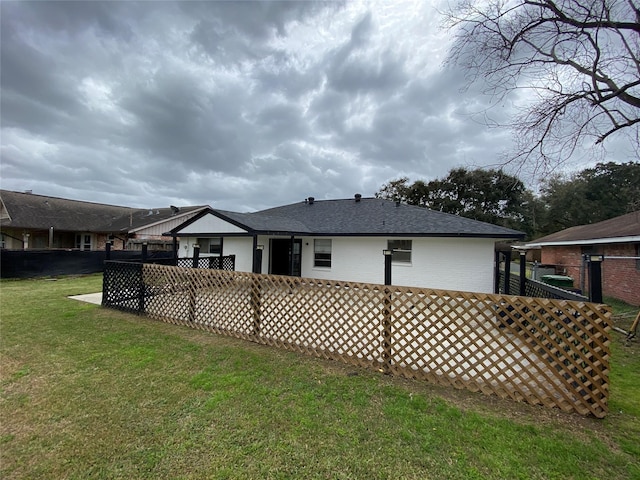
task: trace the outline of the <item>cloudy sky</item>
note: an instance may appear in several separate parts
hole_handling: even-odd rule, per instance
[[[444,66],[451,35],[442,29],[438,11],[445,3],[397,0],[386,2],[313,3],[309,2],[1,2],[1,188],[140,208],[200,204],[236,211],[250,211],[300,201],[311,195],[318,199],[351,197],[355,192],[371,197],[386,181],[404,175],[428,180],[446,175],[452,167],[494,165],[500,153],[511,146],[509,131],[487,128],[479,119],[491,99],[480,94],[481,85],[464,90],[464,73]],[[507,101],[491,111],[494,117],[508,114],[512,107]]]

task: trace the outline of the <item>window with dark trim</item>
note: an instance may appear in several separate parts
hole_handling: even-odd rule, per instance
[[[314,239],[314,267],[318,267],[331,268],[332,243],[331,239]]]
[[[635,255],[636,257],[640,257],[640,244],[636,244],[635,249]],[[636,258],[636,269],[639,270],[640,270],[640,258]]]
[[[205,253],[218,255],[222,254],[222,237],[215,237],[213,238],[198,238],[197,243],[200,247],[200,252]]]
[[[412,240],[388,240],[388,249],[393,250],[392,261],[399,263],[411,263],[412,251]]]

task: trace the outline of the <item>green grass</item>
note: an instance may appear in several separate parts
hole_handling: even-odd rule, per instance
[[[182,327],[173,326],[67,299],[68,295],[100,291],[100,276],[0,282],[1,319],[0,378],[0,478],[105,478],[315,478],[358,479],[396,478],[499,479],[640,479],[640,404],[640,349],[637,342],[626,347],[616,333],[613,351],[611,414],[603,421],[456,390],[436,387]]]

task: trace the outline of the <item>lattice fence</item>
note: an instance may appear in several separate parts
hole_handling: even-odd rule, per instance
[[[234,271],[235,269],[235,255],[231,255],[229,256],[221,256],[201,257],[197,259],[197,268],[218,269]],[[177,266],[189,268],[193,267],[194,258],[177,258]]]
[[[137,288],[119,278],[130,274],[133,282],[140,277],[138,272],[110,262],[105,271],[105,306],[130,309],[170,323],[180,324],[395,374],[526,402],[602,417],[606,415],[609,389],[609,310],[607,306],[584,302],[413,288],[212,270],[203,270],[155,265],[142,265],[142,287]],[[112,288],[122,288],[126,293],[111,293]]]

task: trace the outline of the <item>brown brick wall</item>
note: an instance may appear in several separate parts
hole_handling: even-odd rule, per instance
[[[640,270],[637,266],[637,261],[633,259],[624,259],[606,258],[602,263],[603,295],[616,298],[636,306],[640,305]],[[580,288],[581,282],[582,249],[579,245],[562,247],[542,247],[541,264],[556,265],[557,273],[571,276],[574,280],[574,287]],[[627,243],[603,245],[598,252],[611,257],[630,257],[638,255],[637,244]],[[588,289],[588,277],[584,283]]]

